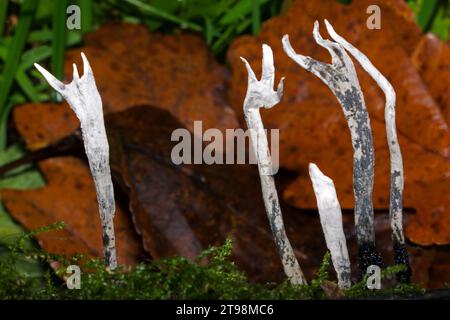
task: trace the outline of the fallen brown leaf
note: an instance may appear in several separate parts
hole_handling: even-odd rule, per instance
[[[21,191],[15,190],[2,190],[1,194],[3,203],[12,216],[28,230],[32,230],[58,222],[63,221],[66,225],[64,230],[53,230],[36,235],[37,240],[45,251],[70,257],[78,253],[92,257],[103,257],[103,250],[101,236],[101,227],[95,190],[92,178],[86,164],[76,158],[70,157],[60,157],[42,161],[39,166],[47,182],[46,186],[38,189]],[[135,265],[143,253],[140,242],[126,213],[121,207],[117,204],[115,223],[117,244],[118,262],[123,265]]]
[[[178,254],[193,259],[209,246],[222,244],[227,236],[233,236],[233,255],[238,265],[248,272],[252,279],[257,280],[280,279],[281,268],[270,232],[259,190],[259,179],[257,169],[244,165],[174,165],[171,160],[171,150],[176,143],[169,140],[174,129],[184,126],[165,110],[143,106],[107,116],[106,122],[110,143],[113,147],[111,158],[112,170],[119,178],[130,199],[130,207],[132,211],[136,228],[142,236],[144,246],[154,259]]]
[[[30,103],[14,108],[13,115],[15,125],[17,129],[21,134],[27,146],[31,150],[36,150],[47,146],[58,141],[62,138],[67,136],[74,132],[79,126],[79,122],[74,113],[66,103],[60,104],[53,103],[37,104]]]
[[[422,38],[412,55],[412,60],[433,97],[440,107],[444,118],[446,119],[447,125],[450,125],[450,95],[449,91],[450,85],[450,45],[441,41],[434,35],[430,33],[422,37]]]

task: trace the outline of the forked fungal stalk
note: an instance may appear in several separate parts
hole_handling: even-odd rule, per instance
[[[390,223],[393,234],[394,260],[396,264],[403,264],[407,266],[407,270],[399,274],[399,280],[406,282],[410,281],[411,272],[407,250],[405,244],[405,239],[403,230],[402,209],[402,200],[404,184],[404,174],[402,156],[397,136],[396,125],[396,94],[392,85],[379,71],[363,53],[347,41],[341,36],[337,34],[331,24],[325,18],[325,24],[328,32],[332,39],[344,47],[360,64],[369,75],[374,79],[385,95],[385,117],[387,140],[390,153]]]
[[[309,163],[309,172],[317,202],[321,224],[325,238],[327,247],[331,254],[332,262],[337,275],[339,288],[344,289],[350,288],[351,284],[351,268],[345,235],[343,229],[342,214],[340,205],[337,196],[333,180],[323,174],[315,164]]]
[[[115,211],[115,206],[113,186],[110,172],[109,157],[109,147],[104,122],[101,98],[96,86],[93,72],[85,55],[81,53],[84,69],[84,75],[80,78],[75,64],[73,64],[73,80],[68,84],[64,84],[57,79],[45,69],[36,63],[34,65],[47,81],[68,103],[80,121],[85,150],[95,185],[102,228],[102,237],[104,249],[104,254],[105,264],[111,269],[115,269],[117,265],[114,226],[113,222]]]
[[[279,102],[282,96],[283,90],[283,78],[281,79],[276,92],[273,90],[275,74],[272,49],[267,45],[263,45],[262,74],[262,78],[258,81],[253,71],[247,61],[241,57],[247,69],[248,75],[248,87],[243,107],[246,122],[250,132],[251,142],[254,153],[257,159],[263,197],[266,211],[278,253],[280,257],[285,273],[292,284],[306,284],[307,282],[305,278],[286,234],[278,197],[272,172],[272,162],[268,146],[268,142],[260,114],[259,108],[271,108]]]
[[[374,176],[374,148],[369,116],[354,66],[350,58],[340,44],[323,39],[320,34],[317,20],[314,25],[313,36],[318,44],[328,50],[332,58],[332,64],[324,63],[296,53],[291,46],[287,34],[282,39],[284,50],[290,58],[294,60],[297,64],[314,74],[328,86],[336,97],[341,105],[350,130],[353,149],[353,187],[355,199],[355,221],[359,253],[359,267],[362,273],[366,273],[367,268],[371,265],[382,266],[382,259],[375,247],[374,216],[372,199]]]

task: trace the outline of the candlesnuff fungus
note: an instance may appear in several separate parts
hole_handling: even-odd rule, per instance
[[[66,100],[80,121],[85,150],[87,155],[90,168],[94,181],[96,190],[102,228],[102,235],[104,250],[104,256],[106,265],[111,269],[115,269],[117,265],[114,226],[113,222],[115,211],[115,206],[113,186],[111,178],[109,162],[109,147],[104,124],[102,105],[101,98],[96,86],[94,76],[89,63],[84,53],[81,53],[84,69],[84,75],[80,78],[75,64],[73,64],[73,81],[68,84],[64,84],[57,79],[45,69],[36,63],[34,65],[45,78],[50,85]]]
[[[319,168],[314,163],[309,163],[309,172],[313,187],[316,197],[321,223],[325,238],[327,247],[331,254],[332,262],[337,274],[339,288],[344,289],[350,288],[351,284],[351,272],[349,256],[347,248],[345,235],[343,230],[342,215],[341,208],[337,196],[333,181],[321,172]]]
[[[264,128],[260,114],[259,107],[270,108],[279,102],[282,96],[283,90],[283,78],[281,79],[276,92],[273,90],[275,74],[272,49],[268,46],[263,44],[262,74],[262,78],[258,81],[253,71],[247,61],[241,57],[247,69],[248,75],[248,87],[243,107],[246,122],[250,132],[252,147],[257,160],[261,183],[262,192],[265,206],[270,225],[274,238],[277,250],[280,256],[285,273],[292,284],[307,284],[306,280],[300,267],[286,234],[283,220],[273,176],[272,163],[271,157],[269,152],[268,143]]]
[[[327,64],[296,53],[291,46],[287,34],[282,39],[284,49],[288,56],[301,66],[321,79],[331,90],[341,105],[350,130],[353,149],[353,187],[355,199],[355,221],[359,253],[359,267],[362,273],[366,272],[368,266],[373,265],[382,266],[382,259],[375,247],[374,218],[372,199],[374,176],[374,149],[370,122],[364,99],[353,63],[341,45],[322,38],[318,30],[319,26],[317,20],[314,25],[313,36],[318,44],[328,50],[332,58],[332,64]]]
[[[390,218],[393,235],[394,253],[394,260],[396,264],[404,264],[407,268],[406,272],[399,273],[399,280],[409,283],[411,272],[408,256],[405,244],[405,239],[403,231],[402,210],[402,199],[404,183],[403,165],[402,156],[397,136],[395,118],[396,120],[396,94],[391,84],[378,70],[365,55],[342,37],[336,33],[331,24],[325,19],[325,24],[329,34],[335,41],[343,46],[347,51],[351,53],[364,69],[377,83],[384,93],[386,98],[385,107],[385,118],[387,138],[390,154]]]

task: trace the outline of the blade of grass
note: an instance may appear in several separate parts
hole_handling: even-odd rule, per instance
[[[214,29],[213,24],[210,18],[209,17],[205,17],[205,28],[206,26],[205,32],[206,40],[208,45],[211,45],[213,38]]]
[[[2,36],[4,31],[4,26],[5,28],[7,14],[8,4],[8,0],[0,0],[0,36]]]
[[[255,36],[256,35],[258,34],[260,30],[261,20],[261,15],[260,4],[258,0],[252,0],[252,32]]]
[[[52,37],[52,31],[45,26],[44,27],[42,30],[34,30],[30,31],[29,35],[28,40],[29,43],[42,42],[46,42],[51,41]]]
[[[22,90],[31,101],[31,102],[35,103],[39,102],[39,94],[38,92],[29,78],[25,72],[22,68],[19,68],[16,73],[16,77],[15,77],[18,84]]]
[[[193,30],[193,31],[202,32],[203,29],[202,26],[180,18],[174,15],[168,13],[150,5],[145,3],[138,0],[123,0],[123,2],[127,3],[134,6],[140,10],[144,14],[158,17],[165,20],[178,24],[180,27]]]
[[[235,31],[235,27],[232,25],[230,25],[225,31],[214,43],[211,48],[214,54],[216,54],[221,51],[228,41],[228,40],[233,34],[234,29]]]
[[[50,46],[44,45],[42,46],[36,47],[24,52],[22,55],[21,63],[19,69],[23,69],[24,71],[28,69],[33,66],[34,63],[39,62],[50,57],[52,53],[52,49]]]
[[[246,30],[251,24],[253,19],[247,18],[236,27],[236,34],[240,34]]]
[[[3,109],[3,111],[0,115],[0,151],[3,152],[6,150],[7,140],[7,124],[9,115],[11,110],[14,105],[18,104],[23,103],[27,100],[21,95],[16,93],[11,97],[10,98],[8,104],[7,103]]]
[[[252,11],[255,5],[260,6],[269,1],[267,0],[248,0],[246,1],[238,1],[235,5],[230,8],[224,16],[222,16],[218,23],[222,25],[230,25],[252,13]]]
[[[81,27],[82,33],[84,33],[89,32],[92,28],[93,22],[93,18],[92,9],[93,11],[92,4],[92,0],[79,0],[79,4],[81,13]]]
[[[52,54],[51,61],[52,73],[57,79],[62,80],[63,76],[64,53],[65,49],[66,39],[66,18],[67,0],[59,0],[54,3],[53,19],[52,24]],[[52,94],[53,100],[57,102],[62,102],[62,97],[55,90]]]
[[[435,18],[441,6],[445,6],[445,1],[447,0],[426,0],[428,1],[423,1],[422,5],[420,9],[419,14],[417,21],[421,28],[423,32],[429,32],[433,24]]]
[[[446,41],[447,41],[449,37],[450,25],[450,3],[447,3],[446,6],[442,6],[439,11],[433,22],[433,24],[430,31],[436,34],[440,37],[441,40]]]
[[[0,126],[4,127],[6,126],[2,121],[7,118],[10,110],[6,105],[6,101],[15,77],[15,74],[19,64],[20,58],[24,48],[33,17],[37,4],[37,0],[28,0],[21,3],[19,20],[15,31],[13,40],[9,48],[3,72],[2,82],[0,86]],[[0,151],[4,150],[7,137],[3,136],[5,130],[0,132]]]
[[[15,75],[15,79],[17,83],[24,93],[29,97],[31,101],[36,102],[38,101],[38,92],[26,74],[26,67],[27,66],[22,63],[17,69]],[[3,50],[4,48],[3,47],[1,51],[0,49],[0,59],[3,63],[6,59],[7,53],[7,51]]]

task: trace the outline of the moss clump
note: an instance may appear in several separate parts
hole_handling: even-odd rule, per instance
[[[349,289],[344,292],[345,296],[348,298],[378,297],[397,297],[401,296],[404,297],[409,295],[420,294],[424,293],[424,290],[419,288],[416,284],[410,283],[398,283],[394,286],[383,286],[383,289],[379,290],[370,290],[366,288],[367,279],[370,276],[366,274],[359,282],[355,284]],[[402,264],[388,267],[381,271],[381,280],[388,280],[394,278],[396,275],[404,273],[407,269],[406,265]]]
[[[326,299],[327,295],[322,288],[323,283],[328,281],[328,271],[330,264],[330,253],[326,254],[316,276],[308,286],[293,286],[286,281],[280,284],[269,283],[265,284],[251,284],[244,273],[239,270],[230,258],[233,242],[229,238],[222,247],[209,247],[193,262],[181,257],[173,257],[152,262],[139,264],[130,271],[122,268],[112,271],[105,268],[103,263],[100,259],[89,260],[81,256],[76,256],[69,260],[39,251],[20,250],[21,241],[11,249],[12,254],[5,260],[0,262],[0,299]],[[82,259],[81,289],[69,290],[62,279],[67,268],[63,267],[55,273],[49,268],[43,277],[30,277],[18,271],[16,267],[17,258],[25,258],[44,261],[57,260],[64,266],[80,263]],[[399,285],[387,289],[371,291],[364,288],[364,279],[345,292],[345,296],[351,298],[375,295],[401,295],[420,292],[414,285]],[[385,277],[401,271],[401,266],[385,269],[382,274]]]

